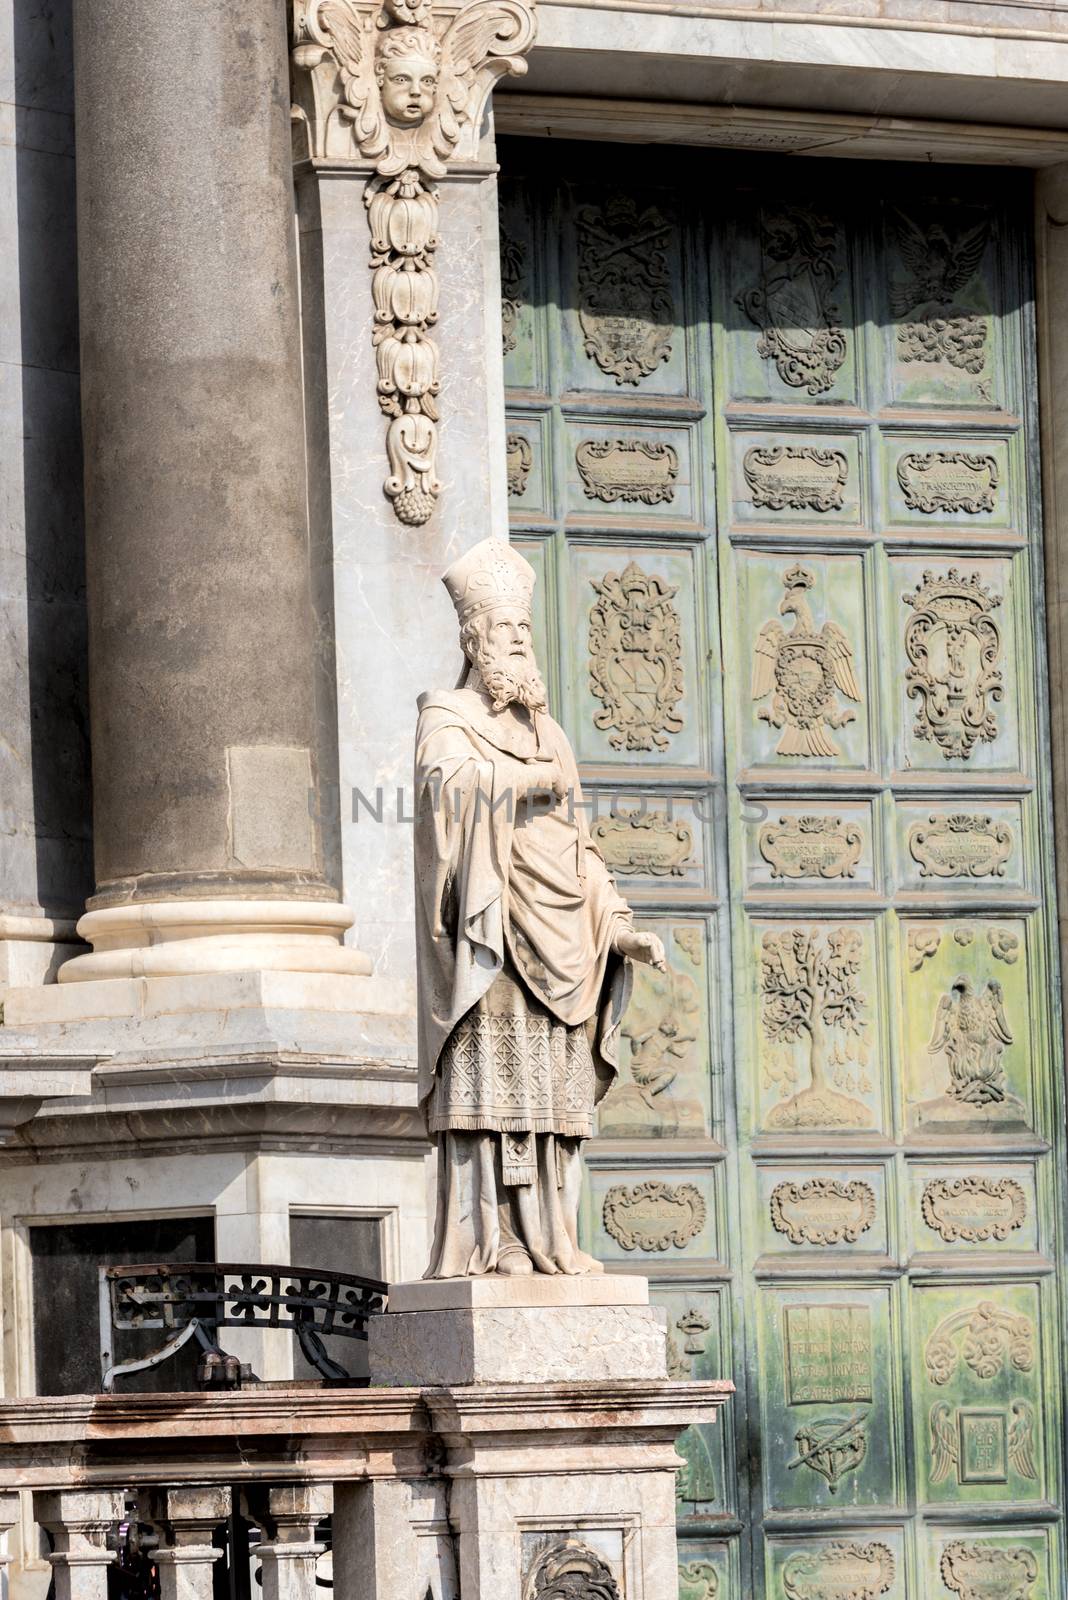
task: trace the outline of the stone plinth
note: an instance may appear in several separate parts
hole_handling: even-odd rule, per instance
[[[649,1304],[646,1279],[618,1276],[567,1277],[535,1274],[523,1278],[491,1277],[400,1284],[390,1288],[389,1311],[369,1324],[369,1364],[372,1384],[448,1386],[487,1383],[586,1382],[666,1377],[666,1341],[662,1318]]]

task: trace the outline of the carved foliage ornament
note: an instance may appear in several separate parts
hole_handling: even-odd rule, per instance
[[[555,1543],[541,1553],[530,1570],[524,1589],[524,1600],[620,1600],[620,1591],[610,1569],[600,1556],[577,1540],[569,1538]]]
[[[1038,1564],[1034,1554],[1025,1547],[956,1541],[943,1549],[940,1565],[941,1578],[946,1588],[964,1600],[1029,1600],[1038,1575]]]
[[[672,1246],[681,1249],[700,1233],[705,1224],[707,1212],[704,1198],[695,1185],[688,1183],[672,1185],[655,1179],[632,1186],[615,1185],[606,1193],[603,1205],[603,1221],[606,1231],[623,1250],[663,1251]]]
[[[919,865],[921,877],[960,878],[1002,877],[1013,846],[1013,835],[1004,823],[993,824],[992,817],[957,813],[949,815],[932,814],[927,825],[917,824],[910,829],[908,839],[910,854]]]
[[[1007,1360],[1018,1372],[1030,1372],[1034,1364],[1034,1327],[1030,1318],[1001,1309],[989,1301],[981,1301],[978,1305],[951,1313],[938,1324],[925,1345],[924,1361],[928,1377],[932,1385],[943,1386],[952,1378],[961,1359],[979,1379],[990,1380],[1003,1371]]]
[[[785,1600],[875,1600],[890,1588],[895,1576],[895,1563],[889,1547],[881,1543],[859,1544],[835,1541],[791,1556],[781,1571]]]
[[[615,873],[625,875],[639,874],[660,877],[682,877],[694,863],[693,852],[694,842],[692,829],[687,821],[674,819],[659,811],[629,811],[621,809],[612,816],[597,819],[592,826],[591,832],[609,867]]]
[[[977,573],[966,576],[953,567],[941,577],[928,570],[916,591],[901,598],[913,611],[905,630],[905,650],[910,664],[906,676],[907,694],[919,703],[913,732],[918,739],[936,741],[946,759],[968,759],[977,741],[991,742],[997,735],[997,722],[989,703],[1001,700],[1003,677],[998,665],[1002,644],[1000,631],[992,614],[1002,600],[981,584]]]
[[[719,1593],[719,1581],[715,1570],[710,1562],[702,1560],[690,1560],[679,1565],[679,1600],[716,1600]]]
[[[619,502],[652,505],[673,501],[675,493],[674,484],[678,474],[678,454],[672,447],[664,442],[636,440],[586,440],[576,449],[576,463],[586,497],[607,504]]]
[[[782,383],[816,397],[831,389],[847,355],[847,342],[833,293],[841,274],[839,234],[833,221],[801,207],[789,206],[763,215],[761,230],[761,270],[759,282],[737,296],[737,304],[761,331],[756,350],[763,359],[773,361]]]
[[[1027,1208],[1025,1193],[1021,1185],[1011,1178],[994,1179],[974,1176],[932,1180],[925,1185],[921,1201],[923,1221],[946,1242],[984,1243],[993,1240],[1004,1241],[1012,1231],[1020,1228],[1026,1218]]]
[[[653,205],[640,212],[632,195],[615,195],[603,206],[583,206],[577,213],[579,322],[584,338],[584,350],[605,374],[614,376],[617,385],[637,385],[670,357],[675,315],[667,253],[674,225]]]
[[[806,1244],[824,1246],[856,1242],[861,1234],[870,1228],[876,1216],[876,1198],[871,1186],[859,1180],[844,1182],[836,1180],[815,1178],[799,1183],[782,1182],[776,1186],[770,1197],[770,1214],[773,1227],[796,1245]]]
[[[938,512],[979,514],[995,512],[999,475],[996,459],[990,455],[977,455],[959,452],[912,453],[901,456],[895,471],[908,509],[931,515]]]
[[[771,877],[795,879],[819,877],[823,879],[852,878],[861,855],[863,838],[860,828],[853,822],[842,823],[840,818],[818,815],[802,815],[795,818],[780,817],[778,825],[765,824],[757,837],[761,856],[771,867]]]
[[[824,513],[842,508],[844,488],[848,478],[848,462],[844,452],[808,446],[750,447],[742,460],[743,473],[755,507],[776,511],[791,510]]]
[[[672,600],[678,587],[644,571],[632,560],[621,574],[610,571],[603,580],[590,580],[598,596],[589,616],[590,688],[603,705],[593,718],[596,728],[609,731],[609,743],[615,750],[666,750],[671,736],[682,729],[682,718],[676,708],[683,695],[680,619]]]
[[[434,264],[440,222],[436,180],[445,177],[452,158],[474,158],[485,105],[497,77],[527,70],[523,56],[534,40],[534,11],[522,0],[472,0],[446,15],[426,0],[298,0],[294,22],[295,118],[306,129],[309,155],[370,161],[375,172],[364,193],[371,233],[371,259],[378,402],[389,421],[385,440],[390,471],[383,487],[400,521],[418,526],[430,519],[441,487],[437,474],[439,366],[438,349],[430,333],[438,315],[438,279]]]
[[[778,614],[795,618],[788,633],[777,620],[768,620],[760,629],[755,643],[751,692],[754,702],[771,696],[770,704],[757,711],[758,719],[782,731],[775,753],[785,756],[832,757],[842,753],[829,733],[855,721],[856,711],[839,705],[839,696],[858,704],[862,698],[855,671],[852,647],[842,627],[830,620],[817,629],[807,595],[816,582],[814,573],[797,565],[782,574],[785,593]]]

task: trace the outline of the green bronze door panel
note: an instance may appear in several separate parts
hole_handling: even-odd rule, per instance
[[[589,1158],[586,1240],[611,1270],[644,1272],[667,1313],[672,1371],[733,1376],[739,1391],[726,1425],[687,1434],[678,1500],[681,1600],[975,1597],[1051,1600],[1062,1592],[1063,1117],[1053,936],[1027,186],[1014,174],[674,152],[670,166],[629,148],[610,182],[559,179],[604,171],[606,151],[521,141],[502,149],[502,259],[512,535],[539,569],[541,647],[556,708],[575,742],[600,844],[625,893],[670,951],[667,975],[639,971],[618,1083],[604,1103]]]

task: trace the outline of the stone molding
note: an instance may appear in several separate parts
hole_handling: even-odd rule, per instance
[[[370,163],[374,172],[364,191],[371,236],[371,261],[378,404],[388,420],[385,441],[390,470],[382,488],[400,522],[419,527],[432,517],[442,485],[438,475],[439,349],[430,331],[438,320],[439,279],[434,259],[439,240],[439,201],[436,183],[448,175],[450,162],[477,159],[486,107],[496,80],[507,74],[523,74],[535,30],[533,7],[522,0],[470,0],[458,7],[417,0],[295,0],[292,56],[296,153],[314,158]]]
[[[147,901],[89,911],[77,923],[79,935],[94,947],[92,953],[76,956],[59,969],[60,984],[110,979],[177,977],[254,970],[369,975],[373,967],[369,957],[341,942],[354,919],[350,909],[334,901],[259,900]]]

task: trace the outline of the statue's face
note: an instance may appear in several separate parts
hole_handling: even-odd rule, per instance
[[[483,686],[493,699],[495,711],[515,702],[533,711],[546,706],[546,687],[539,674],[533,649],[531,617],[523,607],[501,605],[477,618],[465,642],[465,648],[472,663],[478,670]]]
[[[392,123],[411,126],[421,124],[433,109],[438,82],[438,67],[426,56],[413,55],[388,58],[382,63],[380,89],[382,105],[387,117]]]
[[[530,616],[521,607],[503,606],[492,610],[487,614],[483,634],[486,649],[491,654],[502,659],[517,658],[533,662],[532,627]]]

